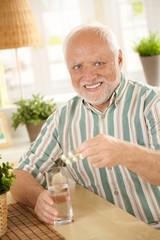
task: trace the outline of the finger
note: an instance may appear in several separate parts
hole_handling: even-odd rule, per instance
[[[89,148],[83,149],[85,150],[80,153],[84,156],[84,157],[88,159],[91,158],[95,157],[96,158],[98,154],[98,152],[95,145],[94,147],[91,146],[87,147]]]
[[[54,206],[55,206],[53,199],[50,197],[47,191],[45,191],[41,194],[40,194],[37,200],[36,206],[35,206],[34,210],[37,216],[43,221],[47,223],[53,223],[53,221],[57,218],[58,212],[55,208]]]
[[[111,165],[111,161],[110,157],[107,156],[105,151],[103,152],[104,151],[99,151],[98,153],[91,156],[87,158],[89,162],[93,165],[95,166],[93,167],[107,167]]]
[[[58,213],[56,209],[55,210],[54,206],[46,205],[48,204],[39,205],[37,204],[34,210],[38,217],[43,221],[47,223],[53,223],[53,222],[57,217]]]
[[[92,138],[88,140],[87,140],[79,145],[77,150],[78,150],[79,153],[83,151],[87,148],[93,147],[97,145],[99,142],[99,140],[98,142],[96,137],[95,137],[93,138]]]
[[[86,157],[90,156],[95,155],[101,150],[102,146],[101,142],[99,140],[98,142],[94,140],[87,140],[89,141],[82,143],[83,144],[79,145],[78,150],[78,152],[82,154],[82,155]]]
[[[51,205],[51,207],[54,203],[53,199],[52,199],[47,190],[43,193],[45,194],[42,194],[40,198],[39,197],[40,201],[43,201],[45,205],[46,204]]]
[[[99,154],[94,154],[96,155],[93,155],[87,158],[91,164],[95,165],[96,163],[96,165],[99,164],[104,164],[105,163],[106,165],[106,159],[103,155]]]
[[[41,221],[45,222],[46,223],[53,224],[54,220],[58,217],[57,216],[53,215],[48,214],[50,213],[45,212],[41,213],[40,211],[37,215]]]

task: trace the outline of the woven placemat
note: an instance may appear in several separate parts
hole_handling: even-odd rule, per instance
[[[19,240],[17,239],[26,240],[30,239],[35,240],[40,240],[38,239],[47,240],[51,239],[58,240],[65,240],[65,238],[58,233],[52,226],[42,223],[36,216],[33,211],[28,208],[24,205],[17,203],[15,204],[10,204],[8,207],[8,218],[7,233],[0,238],[2,240],[9,240],[7,239],[14,240]]]

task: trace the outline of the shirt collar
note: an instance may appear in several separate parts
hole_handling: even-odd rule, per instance
[[[116,95],[115,100],[115,104],[117,107],[117,105],[121,99],[122,98],[127,86],[128,82],[126,79],[124,74],[122,72],[121,75],[121,81],[119,85],[115,91],[115,95]]]

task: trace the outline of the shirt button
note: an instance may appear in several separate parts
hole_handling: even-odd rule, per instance
[[[108,170],[112,170],[112,167],[108,167]]]
[[[117,195],[119,194],[118,191],[114,191],[114,194]]]

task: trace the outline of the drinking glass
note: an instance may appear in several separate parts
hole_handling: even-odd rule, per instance
[[[55,166],[57,167],[52,167],[50,170],[46,171],[46,178],[49,195],[53,198],[54,203],[54,207],[56,208],[58,212],[58,216],[56,220],[54,221],[54,225],[61,225],[73,222],[73,210],[72,205],[70,192],[66,170],[64,167],[60,166]]]

